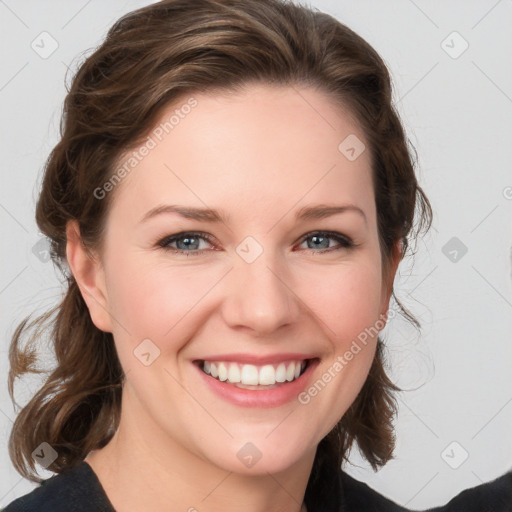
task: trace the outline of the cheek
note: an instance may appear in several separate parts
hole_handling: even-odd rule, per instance
[[[207,293],[219,280],[222,275],[215,271],[183,266],[171,267],[162,263],[148,262],[136,257],[118,259],[115,265],[111,265],[107,272],[109,277],[107,284],[110,310],[114,319],[113,326],[116,339],[130,341],[119,345],[120,351],[131,350],[144,339],[150,338],[162,352],[166,350],[176,351],[180,346],[169,342],[186,338],[187,334],[184,330],[199,312],[203,312],[208,302]]]
[[[382,285],[379,262],[374,258],[370,258],[349,264],[325,269],[320,272],[312,270],[308,273],[302,273],[300,289],[298,294],[323,322],[328,337],[338,339],[342,344],[357,336],[360,332],[374,324],[378,319],[381,311]]]
[[[305,391],[298,396],[299,402],[323,419],[321,435],[325,435],[333,428],[357,397],[367,378],[375,353],[378,332],[383,326],[380,317],[381,295],[381,283],[380,266],[376,260],[371,258],[364,262],[360,259],[357,265],[343,267],[332,273],[323,293],[310,293],[309,302],[314,305],[320,320],[317,325],[325,326],[324,331],[330,343],[329,349],[317,372],[317,377]]]

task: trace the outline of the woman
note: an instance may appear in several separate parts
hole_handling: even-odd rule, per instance
[[[379,56],[365,41],[330,16],[276,0],[166,1],[132,12],[114,24],[102,46],[80,67],[66,99],[62,138],[49,157],[36,214],[39,229],[52,241],[52,257],[69,279],[63,302],[36,325],[49,321],[58,365],[39,392],[20,412],[13,427],[9,448],[14,467],[24,476],[37,482],[34,461],[58,474],[4,510],[177,510],[317,511],[406,510],[339,470],[354,442],[376,471],[393,457],[396,386],[386,377],[383,341],[378,337],[387,320],[394,275],[411,239],[430,225],[431,207],[416,179],[402,127],[392,105],[389,73]],[[477,500],[507,511],[511,475],[459,495],[460,510],[481,510]],[[9,390],[13,398],[14,379],[33,368],[33,353],[19,344],[29,324],[25,321],[15,333],[10,352]]]

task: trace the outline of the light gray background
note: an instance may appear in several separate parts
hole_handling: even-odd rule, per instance
[[[400,395],[395,459],[375,475],[354,449],[349,473],[399,503],[415,510],[442,504],[462,490],[493,479],[512,468],[512,385],[512,296],[511,285],[512,151],[512,1],[420,0],[356,1],[316,0],[311,4],[335,16],[371,43],[387,62],[394,80],[398,108],[419,157],[420,180],[435,209],[434,229],[418,246],[416,257],[403,262],[396,286],[398,296],[424,324],[421,336],[399,318],[386,328],[393,379],[407,391]],[[69,65],[74,71],[81,53],[99,44],[114,21],[123,14],[149,2],[141,1],[0,1],[0,31],[2,35],[0,77],[2,182],[0,193],[1,264],[0,269],[1,333],[0,373],[3,377],[0,386],[0,508],[34,487],[13,470],[7,452],[8,433],[15,415],[7,393],[7,350],[14,328],[28,313],[48,309],[59,298],[60,286],[52,265],[41,261],[31,250],[40,238],[34,219],[34,208],[43,162],[57,141],[61,107],[65,94],[64,79]],[[30,46],[46,30],[59,44],[55,52],[44,60]],[[442,250],[454,236],[468,248],[465,256],[457,247],[453,263]],[[18,401],[24,403],[37,387],[37,380],[18,383]],[[457,469],[450,468],[459,464],[467,451],[468,457]],[[465,41],[470,45],[458,58]],[[445,253],[455,250],[448,244]],[[53,473],[41,471],[45,478]]]

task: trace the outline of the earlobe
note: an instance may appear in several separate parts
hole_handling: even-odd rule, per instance
[[[112,332],[111,325],[111,318],[109,312],[108,298],[106,290],[103,268],[99,259],[94,257],[85,247],[81,239],[79,226],[77,220],[71,220],[67,222],[66,231],[66,256],[69,268],[73,275],[81,292],[83,298],[87,305],[92,321],[97,328],[105,332]]]

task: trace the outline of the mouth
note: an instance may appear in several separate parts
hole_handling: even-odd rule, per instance
[[[261,365],[240,363],[235,361],[218,361],[198,360],[192,361],[202,372],[211,378],[223,383],[240,389],[259,390],[268,390],[284,386],[299,379],[318,358],[311,358],[309,359],[292,359],[272,364],[265,364]]]

